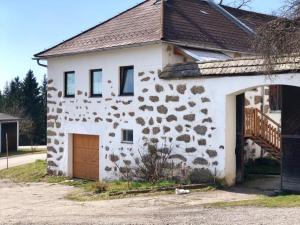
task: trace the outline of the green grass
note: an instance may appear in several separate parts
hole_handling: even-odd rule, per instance
[[[160,188],[173,187],[177,184],[172,181],[162,181],[157,183],[141,182],[136,181],[130,182],[122,181],[98,182],[86,180],[74,179],[66,177],[56,176],[51,176],[47,175],[46,162],[42,160],[38,160],[34,163],[21,166],[10,168],[7,170],[0,170],[0,179],[8,179],[18,183],[43,182],[72,186],[79,188],[69,194],[65,197],[70,200],[83,201],[102,200],[109,199],[124,198],[134,196],[141,193],[127,193],[133,191],[154,190],[146,194],[149,195],[165,194],[174,193],[174,191],[156,191]],[[209,187],[194,191],[206,191],[213,190],[213,187]]]
[[[18,151],[14,152],[9,152],[9,156],[21,155],[32,154],[39,154],[46,153],[47,151],[46,147],[34,147],[33,149],[29,148],[25,147],[27,148],[19,148]],[[0,158],[2,157],[6,157],[6,153],[0,153]]]
[[[289,208],[300,207],[300,195],[292,195],[286,194],[284,195],[283,195],[272,197],[261,196],[261,197],[257,199],[240,201],[228,202],[220,202],[207,205],[207,206],[212,207],[222,207],[220,208],[227,207],[257,207],[278,208]]]

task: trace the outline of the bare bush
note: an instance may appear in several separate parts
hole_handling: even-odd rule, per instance
[[[172,169],[174,166],[172,162],[170,162],[170,158],[173,148],[169,146],[164,145],[160,147],[156,144],[151,143],[147,141],[142,147],[138,149],[139,157],[135,159],[136,166],[133,170],[135,179],[138,179],[150,182],[156,182],[165,179],[169,179],[172,173]]]

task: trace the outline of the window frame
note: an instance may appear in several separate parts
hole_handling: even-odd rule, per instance
[[[120,81],[119,90],[119,94],[120,92],[119,96],[134,96],[134,67],[133,65],[131,66],[124,66],[120,67],[119,72],[119,83]],[[129,93],[124,93],[124,85],[125,87],[124,79],[125,81],[124,76],[124,71],[128,70],[131,69],[133,70],[133,92]]]
[[[129,144],[133,144],[134,140],[134,133],[132,129],[122,129],[121,132],[121,143]],[[127,135],[127,139],[129,135],[127,134],[126,136],[124,132],[132,132],[132,141],[125,140],[125,139]]]
[[[76,89],[75,91],[74,89],[74,94],[70,95],[69,93],[68,95],[68,89],[67,91],[68,85],[68,78],[67,80],[68,74],[74,74],[75,78],[75,82],[74,86],[76,83],[76,75],[75,71],[67,71],[65,72],[64,73],[64,97],[67,98],[75,98]]]
[[[103,72],[102,74],[103,70],[101,69],[94,69],[90,70],[90,97],[102,97],[103,95],[103,90],[101,90],[101,94],[94,94],[93,91],[94,91],[93,84],[94,72],[101,72],[102,77],[101,78],[102,80],[103,81],[102,76],[103,78]],[[103,86],[103,84],[102,86],[103,82],[102,83],[101,81],[102,88]]]

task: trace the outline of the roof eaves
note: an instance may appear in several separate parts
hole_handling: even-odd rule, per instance
[[[139,6],[144,4],[145,3],[149,1],[150,0],[144,0],[144,1],[122,12],[100,23],[72,37],[51,47],[36,54],[34,54],[34,57],[37,58],[49,58],[47,57],[48,56],[44,57],[41,55],[43,54],[71,40],[78,37],[79,36],[88,32],[99,26],[100,26],[116,18]]]
[[[125,45],[121,45],[104,48],[99,48],[91,50],[77,51],[78,52],[64,53],[60,54],[60,53],[47,56],[43,56],[37,58],[41,59],[44,59],[57,57],[66,56],[74,55],[88,53],[100,52],[105,51],[117,49],[127,48],[134,47],[144,46],[154,44],[158,44],[163,42],[160,40],[156,40],[158,41],[149,41],[141,43],[129,44]]]
[[[182,42],[171,40],[164,40],[161,42],[165,43],[172,44],[183,47],[187,47],[191,48],[202,49],[213,51],[217,51],[234,53],[238,53],[245,54],[249,55],[249,54],[254,56],[255,54],[251,52],[247,51],[234,50],[224,49],[218,48],[208,47],[205,45],[198,45],[190,44],[186,42]]]

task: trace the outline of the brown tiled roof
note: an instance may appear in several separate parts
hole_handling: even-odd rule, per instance
[[[233,76],[254,75],[261,74],[265,74],[267,68],[264,59],[259,57],[250,57],[246,58],[234,59],[224,61],[220,61],[199,63],[193,62],[194,63],[189,63],[170,65],[166,66],[159,76],[162,79],[173,79],[196,78],[214,77]],[[300,72],[300,56],[294,56],[292,57],[283,57],[277,60],[272,66],[272,73],[275,74],[281,73]]]
[[[192,0],[170,0],[165,3],[164,28],[164,40],[179,42],[200,46],[205,46],[209,48],[233,50],[236,51],[248,52],[251,47],[251,40],[252,36],[239,27],[232,20],[227,18],[219,11],[206,1]]]
[[[149,0],[151,1],[146,1],[102,23],[70,39],[50,49],[44,51],[35,55],[37,57],[46,57],[65,54],[85,52],[94,51],[100,49],[104,49],[118,46],[122,46],[140,43],[150,42],[160,40],[162,35],[161,32],[161,4],[155,4],[156,0]]]
[[[248,26],[254,30],[257,30],[260,26],[273,20],[277,18],[277,17],[271,15],[263,14],[245,10],[233,8],[228,6],[222,6],[224,9],[241,21]]]
[[[202,0],[146,0],[138,5],[76,36],[53,47],[35,55],[35,57],[44,58],[55,56],[95,51],[102,49],[161,41],[172,42],[183,45],[206,48],[228,50],[240,52],[250,52],[252,35],[223,13],[206,1]],[[255,24],[259,24],[258,19]]]

